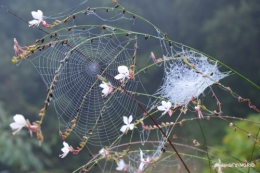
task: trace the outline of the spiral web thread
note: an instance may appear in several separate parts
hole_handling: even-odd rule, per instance
[[[108,81],[114,84],[117,82],[113,77],[118,74],[117,66],[122,65],[129,66],[133,64],[132,55],[134,50],[130,48],[124,48],[124,46],[131,40],[127,39],[121,43],[115,35],[112,39],[108,36],[93,40],[91,44],[90,40],[82,45],[82,38],[87,39],[97,36],[90,32],[96,29],[100,30],[100,28],[92,28],[86,30],[77,34],[70,35],[69,38],[81,38],[81,39],[74,39],[68,43],[70,46],[60,44],[49,48],[40,55],[30,60],[42,77],[47,86],[49,86],[53,79],[55,72],[63,59],[66,53],[70,51],[71,47],[81,44],[77,49],[79,52],[74,52],[69,56],[68,60],[62,69],[58,72],[59,78],[57,83],[53,92],[54,97],[53,101],[60,123],[61,129],[69,128],[72,124],[70,122],[74,117],[83,100],[85,95],[89,92],[79,112],[78,121],[74,131],[79,137],[86,136],[89,131],[94,126],[99,115],[102,115],[101,122],[97,127],[89,141],[89,144],[101,146],[105,143],[117,138],[120,134],[119,130],[122,125],[122,116],[135,115],[136,109],[136,104],[124,93],[118,92],[114,93],[112,97],[102,98],[102,89],[99,87],[100,81],[92,88],[93,83],[97,82],[97,76],[102,74],[102,69],[106,69],[105,73],[109,75],[104,75]],[[129,81],[126,86],[126,90],[133,92],[137,90],[139,82],[137,78],[135,81]],[[109,102],[105,104],[105,103],[109,98]],[[87,58],[91,59],[90,62]],[[115,61],[113,59],[117,57]]]
[[[149,122],[146,115],[158,117],[162,114],[155,108],[165,100],[182,107],[178,118],[165,120],[158,119],[158,124],[163,123],[159,127],[169,135],[176,124],[181,124],[180,116],[186,112],[187,106],[193,98],[199,100],[200,95],[210,86],[228,75],[219,71],[217,62],[212,61],[202,54],[189,50],[185,50],[182,46],[163,40],[167,37],[155,27],[156,36],[121,29],[107,25],[77,25],[77,19],[72,19],[72,24],[67,28],[61,29],[50,34],[46,38],[52,35],[48,44],[37,47],[37,56],[28,58],[40,75],[53,96],[53,102],[57,114],[61,133],[66,133],[68,128],[84,142],[84,137],[88,137],[87,145],[98,146],[98,150],[108,145],[111,155],[126,154],[124,160],[130,167],[127,171],[132,173],[136,172],[141,162],[138,147],[143,149],[144,159],[148,157],[155,159],[152,165],[144,165],[144,170],[159,172],[173,166],[175,171],[182,164],[174,151],[164,152],[167,139],[162,134],[160,130]],[[96,16],[93,18],[109,23],[127,21],[136,21],[135,17],[129,16],[121,9],[101,7],[103,11],[99,16],[98,8],[85,10],[76,14],[77,18],[81,15]],[[151,83],[147,81],[145,74],[147,68],[154,68],[162,70],[163,76],[158,88],[154,91],[148,92],[148,88]],[[144,44],[161,45],[161,59],[150,56],[139,57],[138,45]],[[134,65],[135,80],[127,79],[124,84],[114,78],[119,72],[117,68],[122,65],[129,67]],[[123,124],[123,116],[129,117],[129,115],[133,115],[133,122],[136,121],[136,128],[125,136],[119,131]],[[195,153],[190,154],[182,153],[185,163],[189,164],[199,151],[205,154],[204,150],[195,149],[189,145],[175,143],[175,145],[184,148],[194,149]],[[111,83],[115,90],[106,97],[102,97],[102,90],[99,86],[102,80]],[[98,160],[91,159],[86,165],[81,167],[81,171],[103,159],[94,157]],[[127,154],[122,151],[129,144],[138,145],[136,150],[130,150]],[[98,164],[103,173],[109,168],[107,156],[104,165]],[[66,16],[63,12],[59,15],[49,17],[49,19],[59,19]],[[70,17],[82,4],[72,9],[69,13]],[[140,134],[140,138],[136,142],[133,136],[136,132]],[[111,16],[105,18],[103,14],[104,10],[109,11]],[[109,171],[115,170],[113,162]],[[140,125],[144,121],[148,126]],[[118,164],[119,158],[114,161]],[[192,112],[197,111],[192,108]]]

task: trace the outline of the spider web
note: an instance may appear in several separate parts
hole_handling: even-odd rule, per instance
[[[162,40],[166,38],[157,28],[154,28],[155,36],[149,38],[149,34],[138,33],[133,31],[117,30],[114,28],[122,22],[129,22],[133,25],[136,19],[131,16],[127,16],[122,10],[111,8],[104,9],[99,13],[95,10],[90,8],[87,13],[83,11],[76,15],[76,19],[72,19],[69,26],[47,35],[45,39],[50,36],[49,43],[38,47],[37,56],[33,56],[28,59],[33,65],[42,78],[48,89],[53,95],[52,99],[59,122],[59,128],[62,133],[66,133],[68,129],[73,128],[72,132],[75,134],[83,141],[84,137],[89,136],[87,144],[101,148],[105,146],[120,146],[117,148],[113,148],[112,152],[116,153],[125,142],[133,143],[132,138],[129,142],[129,134],[123,138],[120,129],[124,124],[122,117],[133,115],[133,121],[141,119],[147,112],[161,116],[161,112],[157,113],[155,108],[164,100],[168,100],[173,103],[188,104],[192,97],[198,97],[210,85],[226,76],[219,72],[216,64],[212,63],[207,64],[206,57],[191,51],[184,50],[182,46],[176,45]],[[155,159],[161,156],[163,147],[166,143],[166,139],[159,130],[144,130],[139,126],[133,131],[137,131],[140,135],[139,144],[151,146],[151,150],[143,149],[145,158],[148,156]],[[167,167],[172,167],[177,168],[181,163],[174,151],[165,152],[159,164],[149,165],[145,165],[145,169],[150,169],[154,172],[160,172]],[[139,53],[138,46],[143,44],[147,44],[152,45],[159,47],[163,62],[155,61],[150,55],[138,57]],[[118,66],[123,65],[129,67],[134,65],[135,79],[127,79],[124,84],[114,78],[118,73]],[[136,172],[141,161],[138,149],[126,155],[125,161],[131,165],[129,172]],[[186,65],[180,57],[176,58],[175,55],[182,56],[188,56],[187,60],[191,63],[197,65],[198,69],[207,74],[212,72],[218,76],[210,80],[202,80],[202,75],[198,74],[191,68]],[[145,74],[147,66],[151,67],[160,74],[161,83],[156,84],[149,80],[148,74]],[[93,18],[102,22],[102,25],[78,25],[84,13]],[[102,83],[103,78],[114,87],[114,91],[106,97],[102,97],[102,88],[98,86]],[[71,9],[46,18],[49,19],[62,19],[67,15],[71,16],[82,4]],[[187,86],[187,81],[197,81],[198,78],[202,81],[198,84],[191,84],[192,89]],[[190,156],[183,156],[186,164],[192,161],[192,157]],[[106,168],[107,162],[105,162],[103,167],[99,165],[100,169],[104,172]],[[176,143],[182,147],[191,149],[192,147]],[[108,23],[114,23],[113,27],[109,25],[104,25],[103,22]],[[157,119],[158,125],[166,119]],[[163,128],[166,133],[170,132],[169,127]],[[112,16],[104,17],[107,10]],[[152,124],[149,120],[145,118],[145,123]],[[153,86],[159,86],[154,90],[149,89]],[[175,88],[179,89],[176,96]],[[113,163],[112,165],[111,170],[114,170]],[[181,88],[184,84],[186,89]],[[204,69],[205,64],[209,66]],[[177,87],[172,87],[180,83]],[[76,125],[73,123],[76,119]],[[140,99],[137,95],[141,95]]]
[[[96,30],[100,30],[100,28],[92,27],[84,31],[75,30],[73,34],[68,36],[64,35],[59,37],[60,41],[69,38],[68,44],[61,44],[53,45],[38,56],[30,60],[41,76],[47,86],[51,86],[55,73],[58,74],[58,80],[53,90],[53,101],[58,118],[60,122],[60,128],[65,130],[73,124],[71,122],[78,114],[77,125],[73,131],[81,138],[88,135],[89,131],[94,127],[99,116],[101,116],[100,121],[95,129],[88,143],[97,146],[102,146],[106,143],[109,144],[122,133],[119,130],[122,125],[122,116],[136,115],[137,105],[127,93],[123,92],[117,92],[113,93],[113,97],[102,97],[102,88],[98,87],[101,81],[98,81],[97,76],[100,75],[115,86],[121,84],[113,78],[118,74],[117,66],[124,65],[129,66],[134,63],[132,57],[134,52],[133,45],[131,45],[132,49],[124,46],[132,42],[130,37],[122,41],[116,35],[112,37],[106,36],[90,41],[86,41],[87,39],[106,34],[103,31],[98,34],[94,34]],[[137,76],[135,80],[128,81],[124,89],[130,93],[135,92],[140,84],[140,81]],[[57,72],[58,67],[63,63],[65,55],[76,45],[78,50],[70,54],[63,67]]]

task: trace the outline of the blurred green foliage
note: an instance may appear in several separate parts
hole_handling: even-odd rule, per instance
[[[233,124],[236,124],[239,128],[234,127],[236,126],[225,127],[226,134],[223,138],[220,145],[213,145],[209,152],[218,158],[221,158],[221,163],[226,164],[231,163],[243,163],[246,161],[251,164],[252,162],[260,157],[259,145],[260,143],[253,140],[248,136],[248,134],[259,137],[260,128],[259,127],[260,118],[259,114],[252,114],[247,117],[250,121],[240,120],[234,121]],[[226,169],[227,172],[234,173],[239,171],[246,172],[250,167],[244,168],[239,168],[236,170],[232,168],[223,168],[224,173]],[[254,168],[257,170],[250,168],[250,173],[255,173],[259,171],[260,165],[256,164]],[[218,162],[218,159],[214,159],[215,162]],[[205,172],[209,172],[208,168]],[[257,123],[252,123],[252,121],[255,122]],[[246,131],[245,133],[244,128]]]
[[[1,131],[0,140],[0,149],[1,147],[0,153],[1,157],[0,158],[0,164],[4,164],[5,169],[11,168],[12,171],[20,170],[21,172],[30,170],[34,170],[38,172],[43,170],[45,164],[44,162],[49,159],[47,158],[51,153],[49,145],[44,143],[39,149],[39,143],[28,135],[25,131],[20,132],[18,136],[13,136],[10,130],[10,125],[9,127],[10,122],[13,122],[12,118],[7,116],[7,114],[4,110],[1,103],[0,108],[0,127]]]
[[[256,84],[260,85],[260,62],[259,58],[260,54],[259,44],[260,40],[260,1],[256,0],[247,1],[225,0],[214,1],[202,0],[167,0],[157,1],[145,0],[119,1],[126,9],[134,12],[148,19],[157,26],[167,33],[172,40],[177,41],[206,53],[222,61],[255,82]],[[7,169],[11,172],[43,172],[49,170],[49,172],[70,172],[81,165],[86,161],[86,152],[79,154],[77,157],[61,159],[57,156],[61,153],[62,142],[58,134],[58,122],[53,108],[49,109],[43,126],[45,139],[42,147],[37,147],[38,141],[34,138],[30,138],[25,131],[16,136],[12,135],[11,130],[8,126],[12,121],[12,116],[17,113],[23,114],[27,118],[31,120],[37,120],[39,111],[43,104],[45,97],[45,92],[47,88],[39,76],[29,62],[24,61],[17,67],[9,62],[14,54],[13,47],[13,38],[17,38],[21,45],[30,45],[38,38],[42,37],[45,34],[34,28],[29,28],[27,24],[1,9],[0,14],[1,31],[0,36],[1,45],[0,54],[1,58],[0,65],[1,72],[0,77],[1,84],[0,97],[2,104],[0,115],[0,129],[1,133],[0,138],[1,153],[0,163],[0,172]],[[18,15],[27,20],[31,20],[31,11],[40,9],[47,15],[55,14],[79,3],[78,1],[54,1],[48,0],[42,1],[14,0],[12,1],[1,1],[2,4]],[[244,150],[240,150],[238,145],[247,140],[245,135],[239,135],[234,138],[232,129],[224,131],[222,126],[228,126],[223,122],[219,122],[216,126],[213,119],[211,122],[205,125],[204,129],[213,129],[205,136],[210,139],[210,144],[217,144],[221,142],[222,134],[228,133],[223,142],[223,147],[232,147],[222,149],[226,151],[239,151],[234,157],[241,158],[247,156],[252,148],[252,144],[248,143],[241,146]],[[254,88],[246,82],[233,75],[228,78],[223,80],[223,84],[230,87],[241,96],[250,98],[255,105],[260,105],[259,94],[259,90]],[[245,103],[237,103],[235,98],[230,95],[223,95],[216,89],[217,94],[222,103],[224,113],[232,116],[245,117],[253,112]],[[108,5],[115,6],[109,1],[95,1],[91,0],[83,7]],[[190,132],[183,132],[186,138],[198,138],[202,135],[199,130],[193,135],[194,130],[192,126],[188,126]],[[257,132],[258,128],[247,123],[244,128],[253,133]],[[121,27],[140,28],[145,27],[137,20],[134,25],[126,25]],[[154,83],[157,83],[154,71],[149,75],[153,78]],[[152,45],[142,45],[142,49],[144,50]],[[239,140],[236,145],[229,141]],[[213,104],[208,106],[214,108],[217,106]],[[147,32],[154,32],[148,30],[152,28],[147,28]],[[248,144],[249,150],[246,149]],[[255,155],[259,155],[257,151]]]

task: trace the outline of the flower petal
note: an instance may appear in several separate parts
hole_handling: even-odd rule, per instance
[[[10,124],[10,126],[12,129],[13,130],[19,129],[20,127],[20,129],[24,126],[20,126],[22,125],[15,123],[17,122],[14,122]]]
[[[64,147],[60,150],[64,153],[62,154],[60,154],[59,157],[64,158],[70,151],[70,149],[68,148],[70,148],[68,144],[68,142],[67,144],[64,140],[63,145]]]
[[[69,152],[69,150],[65,152],[63,150],[64,153],[59,155],[59,157],[64,158]]]
[[[69,148],[68,142],[67,144],[64,140],[63,145],[63,146]]]
[[[166,109],[167,105],[166,101],[162,101],[161,104],[162,102],[162,107],[163,105]]]
[[[124,74],[129,73],[128,67],[126,66],[118,66],[118,71],[121,75],[123,73]]]
[[[99,152],[99,154],[104,154],[104,148],[102,148]]]
[[[165,111],[167,109],[163,106],[158,106],[157,109],[161,111]]]
[[[123,159],[120,159],[118,163],[117,161],[117,166],[116,170],[121,171],[125,168],[126,165]]]
[[[43,14],[41,10],[36,11],[38,12],[32,11],[31,13],[34,19],[41,20],[43,19]]]
[[[108,85],[104,83],[103,83],[99,85],[101,88],[105,88],[109,86]]]
[[[123,79],[125,76],[124,75],[120,73],[121,74],[116,75],[114,78],[118,80],[121,79]]]
[[[128,119],[128,124],[130,124],[131,123],[133,119],[132,115],[130,115]]]
[[[133,130],[134,128],[134,124],[129,124],[128,126],[130,130]]]
[[[123,116],[123,122],[126,124],[130,124],[128,122],[128,118],[125,116]]]
[[[16,123],[22,124],[26,124],[26,121],[23,115],[19,114],[16,114],[13,118]]]
[[[38,26],[40,23],[40,21],[36,20],[31,20],[33,21],[29,21],[29,26]]]
[[[123,125],[120,130],[121,132],[125,133],[127,129],[128,126],[127,125]]]
[[[172,106],[171,102],[168,101],[166,104],[167,105],[167,109],[170,109]]]
[[[142,162],[141,162],[139,166],[138,171],[142,172],[143,170],[143,168],[145,164]]]
[[[109,93],[109,86],[108,88],[104,88],[102,91],[103,94],[106,95]]]
[[[69,152],[69,148],[65,147],[64,147],[60,150],[64,153],[68,153]]]
[[[143,158],[143,153],[141,149],[139,149],[140,151],[140,161],[143,162],[144,161]]]

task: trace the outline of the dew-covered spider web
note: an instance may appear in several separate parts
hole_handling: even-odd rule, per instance
[[[126,10],[116,3],[115,7],[86,7],[86,1],[70,9],[45,18],[46,22],[53,23],[53,27],[46,36],[37,40],[37,44],[28,58],[22,58],[30,61],[42,78],[47,88],[47,95],[42,113],[46,111],[49,105],[53,103],[58,118],[60,135],[63,140],[69,140],[70,135],[75,134],[79,139],[79,146],[74,148],[80,150],[86,146],[87,148],[96,147],[96,150],[88,151],[94,156],[88,163],[77,170],[83,172],[97,164],[103,173],[107,170],[113,171],[119,169],[133,173],[149,172],[175,171],[185,170],[184,163],[196,171],[198,161],[204,160],[208,161],[211,155],[207,151],[207,147],[194,139],[186,139],[185,136],[177,137],[175,129],[182,128],[183,122],[188,120],[192,126],[193,120],[207,119],[203,116],[221,115],[221,106],[211,86],[215,84],[222,88],[228,90],[218,82],[229,74],[221,72],[219,63],[199,52],[172,41],[159,29],[142,18]],[[213,111],[207,109],[203,102],[209,93],[215,97],[219,109]],[[138,28],[138,22],[143,22],[152,29],[148,34],[145,29]],[[127,69],[127,73],[119,70],[122,66]],[[120,80],[117,75],[125,75]],[[126,126],[127,131],[122,130],[122,126]],[[197,130],[201,128],[199,123]],[[187,111],[191,115],[186,115]]]
[[[132,57],[134,53],[133,43],[135,38],[125,38],[123,40],[115,35],[111,36],[102,31],[100,27],[91,27],[84,30],[75,28],[72,35],[65,35],[59,36],[59,40],[69,40],[66,44],[59,43],[55,45],[54,43],[40,55],[30,59],[47,86],[50,86],[53,81],[54,76],[57,74],[58,78],[53,89],[53,101],[60,123],[60,129],[63,130],[71,127],[71,122],[77,115],[77,124],[73,131],[80,137],[88,135],[89,131],[93,133],[88,143],[97,146],[102,146],[105,142],[108,145],[120,135],[119,129],[122,125],[122,116],[136,115],[137,104],[132,99],[132,93],[136,91],[138,87],[145,91],[137,75],[135,80],[129,80],[124,87],[127,93],[122,90],[118,90],[113,93],[113,97],[102,97],[102,89],[98,86],[102,83],[98,79],[99,74],[114,86],[119,86],[122,84],[114,78],[118,73],[117,67],[121,65],[130,66],[135,63]],[[92,132],[92,129],[100,118],[98,125]],[[91,40],[90,39],[101,35],[105,35],[99,38]],[[77,47],[76,50],[70,53],[73,47]],[[59,71],[57,68],[63,64]],[[94,34],[97,30],[101,33]],[[65,55],[69,53],[65,60]]]

